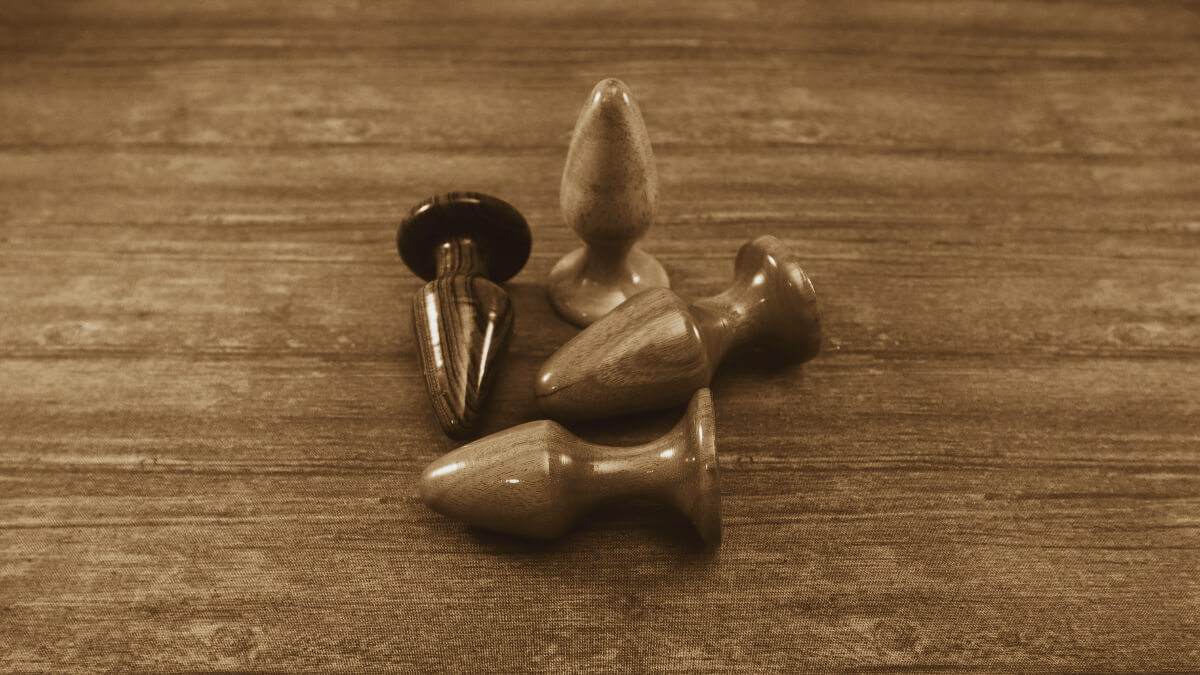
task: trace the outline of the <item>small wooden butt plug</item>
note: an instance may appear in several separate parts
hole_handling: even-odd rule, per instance
[[[641,290],[670,285],[665,271],[659,262],[637,245],[654,220],[658,193],[658,179],[653,154],[644,120],[625,83],[611,78],[597,83],[577,119],[561,182],[560,205],[564,221],[585,241],[585,246],[564,256],[549,273],[548,292],[551,304],[562,317],[579,326],[587,326]]]
[[[821,322],[814,289],[794,254],[776,237],[762,236],[742,246],[736,259],[733,285],[720,294],[688,303],[668,289],[651,289],[636,296],[574,337],[548,358],[538,374],[533,388],[541,410],[553,419],[599,418],[684,404],[696,389],[708,386],[725,353],[740,345],[755,344],[767,346],[781,365],[809,360],[817,354],[821,339]]]
[[[702,539],[710,546],[718,546],[721,536],[719,481],[713,408],[709,390],[703,388],[694,394],[684,417],[674,429],[655,441],[634,447],[607,447],[584,442],[553,421],[544,420],[527,423],[494,434],[454,450],[427,466],[420,480],[420,498],[436,512],[475,526],[528,537],[551,538],[565,533],[587,512],[600,503],[635,498],[648,498],[672,505],[691,520]]]

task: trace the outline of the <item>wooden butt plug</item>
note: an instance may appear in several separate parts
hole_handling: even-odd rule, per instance
[[[568,341],[545,362],[535,380],[535,395],[544,414],[555,419],[597,418],[681,405],[699,388],[708,386],[719,364],[730,348],[753,343],[772,348],[772,355],[782,363],[806,361],[818,354],[821,338],[821,323],[814,288],[792,252],[777,238],[764,235],[742,246],[736,259],[734,283],[722,294],[688,303],[667,288],[650,289],[634,297]]]
[[[498,284],[510,279],[525,265],[531,250],[531,234],[526,220],[515,208],[500,199],[479,193],[451,192],[422,201],[403,220],[396,233],[399,252],[408,268],[427,282],[413,297],[412,312],[413,332],[426,385],[438,421],[447,435],[460,440],[472,436],[478,423],[480,410],[490,391],[513,325],[513,310],[507,294]]]
[[[709,390],[701,389],[693,396],[684,418],[667,435],[644,445],[629,447],[607,447],[584,442],[553,421],[543,420],[523,424],[489,436],[452,451],[427,466],[420,480],[420,498],[436,512],[475,526],[523,536],[549,538],[564,534],[586,513],[600,503],[636,498],[649,498],[674,506],[691,520],[702,539],[710,546],[718,546],[721,536],[719,480],[713,408]]]
[[[658,179],[653,154],[644,120],[625,83],[611,78],[597,83],[580,113],[572,136],[560,188],[560,206],[563,219],[585,241],[585,246],[564,256],[552,269],[547,280],[550,303],[563,318],[579,326],[588,325],[643,289],[669,286],[667,275],[660,263],[636,244],[654,221],[658,189]]]

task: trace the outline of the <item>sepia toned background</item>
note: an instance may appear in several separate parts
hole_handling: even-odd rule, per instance
[[[0,669],[15,671],[233,669],[716,672],[863,668],[1071,670],[1200,669],[1200,11],[1172,2],[589,2],[99,1],[0,4]],[[821,355],[804,366],[780,367],[763,354],[732,357],[713,382],[726,535],[719,552],[702,552],[687,522],[664,507],[629,503],[601,511],[564,539],[539,543],[471,530],[428,511],[414,494],[420,468],[454,446],[433,421],[409,330],[408,300],[420,284],[395,255],[395,225],[414,201],[444,190],[481,190],[511,201],[532,223],[534,255],[509,287],[518,317],[485,431],[536,419],[531,379],[543,360],[576,331],[551,312],[541,285],[552,263],[579,243],[558,214],[558,184],[575,116],[596,80],[621,77],[641,103],[662,178],[658,221],[645,240],[684,296],[709,296],[728,284],[737,247],[758,234],[776,234],[796,249],[822,303],[827,333]],[[642,443],[672,426],[680,411],[571,428],[592,441]]]

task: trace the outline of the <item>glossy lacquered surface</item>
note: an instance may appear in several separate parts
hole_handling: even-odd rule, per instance
[[[523,217],[512,207],[499,199],[478,193],[450,193],[427,200],[415,207],[399,228],[397,242],[405,263],[418,275],[432,279],[412,297],[412,327],[426,386],[438,422],[447,435],[459,439],[468,438],[476,431],[482,407],[490,392],[513,326],[513,308],[505,291],[491,280],[502,281],[516,274],[528,258],[530,247],[529,229]]]
[[[691,519],[702,539],[711,547],[719,544],[721,535],[718,467],[715,444],[715,422],[709,389],[701,389],[693,396],[684,418],[669,432],[653,442],[633,447],[606,447],[582,441],[554,421],[544,420],[523,424],[470,443],[432,462],[420,478],[420,498],[437,512],[482,528],[531,537],[547,538],[562,535],[599,503],[646,497],[672,505]]]
[[[699,388],[707,386],[726,353],[739,345],[758,344],[771,347],[773,356],[781,365],[814,358],[820,347],[821,323],[814,288],[792,251],[774,236],[762,236],[742,246],[736,259],[734,282],[724,293],[689,304],[669,289],[650,289],[634,297],[577,335],[549,358],[536,377],[535,392],[542,410],[550,417],[562,419],[597,418],[682,404]]]
[[[669,286],[667,275],[659,261],[636,245],[654,221],[658,194],[658,176],[649,137],[641,112],[628,87],[620,80],[609,78],[596,84],[577,119],[560,185],[560,207],[565,222],[585,241],[585,246],[562,257],[550,272],[547,289],[553,307],[564,318],[580,326],[588,325],[643,289]]]

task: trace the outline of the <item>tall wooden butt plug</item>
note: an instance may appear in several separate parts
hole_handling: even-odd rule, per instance
[[[643,289],[670,285],[665,271],[659,262],[636,244],[654,221],[658,188],[658,179],[653,154],[643,118],[625,83],[611,78],[598,82],[580,113],[571,140],[560,189],[560,209],[567,224],[584,240],[585,246],[564,256],[553,268],[548,278],[548,292],[552,306],[562,317],[579,326],[588,325]]]
[[[471,436],[478,422],[481,406],[487,398],[512,328],[513,312],[508,296],[498,285],[515,275],[527,261],[531,248],[531,234],[525,218],[513,207],[500,199],[479,193],[461,192],[435,196],[415,206],[398,228],[397,243],[403,262],[418,276],[428,281],[414,296],[412,308],[413,330],[429,395],[438,420],[446,434],[459,440]]]
[[[683,419],[673,430],[653,442],[633,447],[607,447],[584,442],[553,421],[544,420],[523,424],[470,443],[429,464],[420,480],[420,498],[436,512],[480,527],[530,537],[548,538],[562,535],[587,512],[600,503],[633,498],[649,498],[672,505],[689,518],[706,544],[717,546],[721,536],[719,480],[713,408],[709,391],[703,388],[694,395]]]
[[[773,355],[782,362],[808,361],[818,353],[821,337],[820,317],[814,289],[792,253],[779,239],[764,235],[742,246],[736,259],[734,283],[724,293],[689,304],[668,289],[651,289],[639,294],[575,336],[548,359],[537,376],[534,390],[541,408],[550,418],[573,419],[601,417],[682,405],[697,389],[707,386],[725,354],[734,346],[755,343],[771,347]]]

